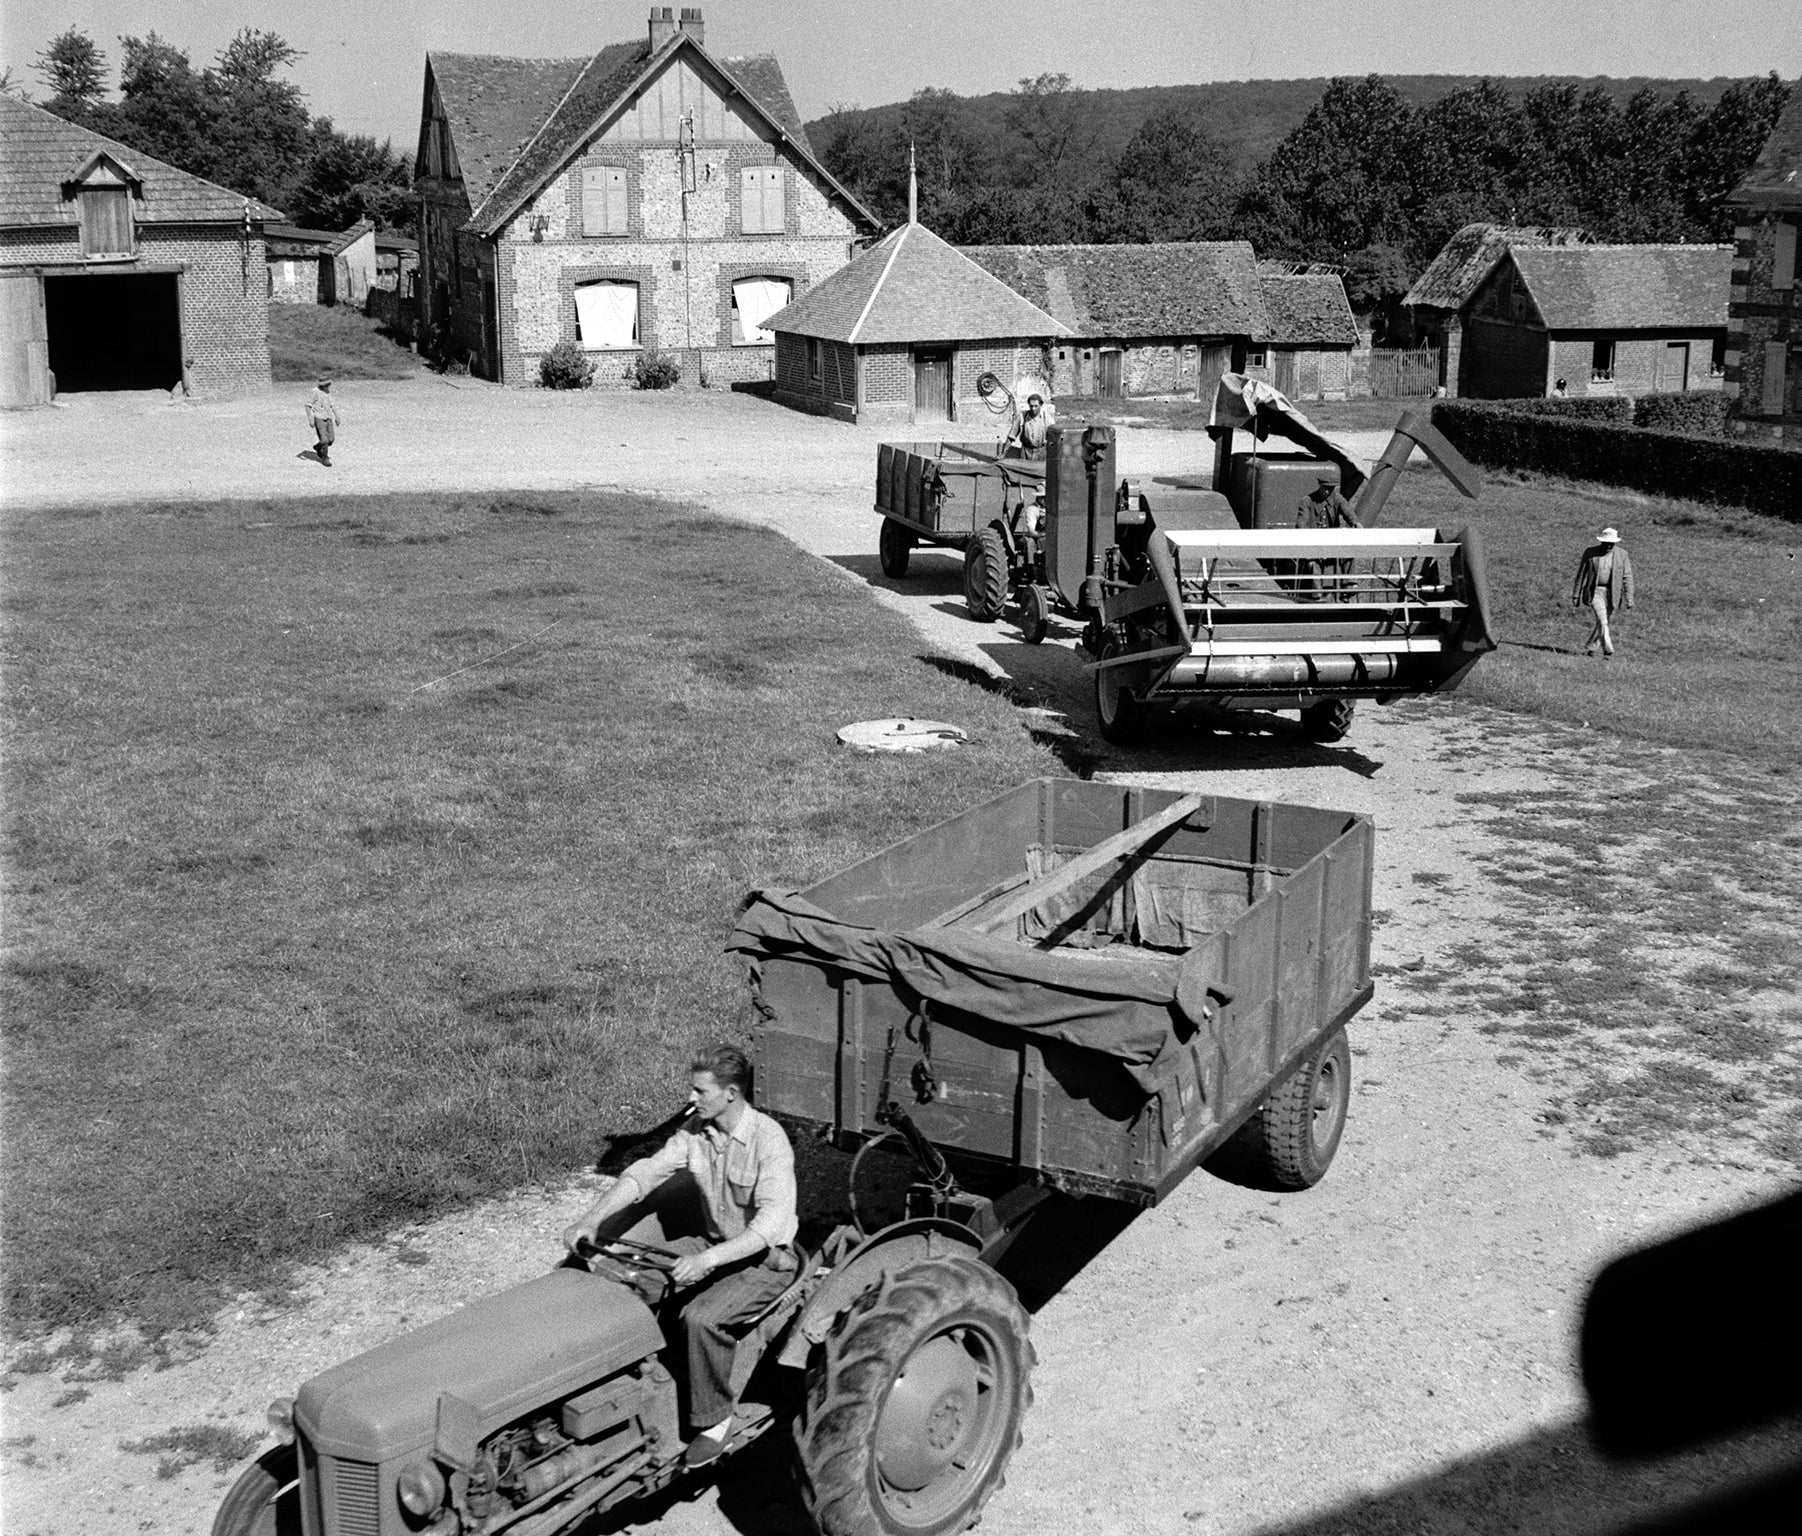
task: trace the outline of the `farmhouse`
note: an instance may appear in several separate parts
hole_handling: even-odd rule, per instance
[[[653,7],[646,36],[579,59],[531,60],[437,53],[428,55],[416,169],[423,313],[428,338],[485,377],[511,384],[536,383],[540,358],[560,341],[577,341],[597,365],[597,382],[622,382],[643,353],[662,348],[678,357],[687,380],[712,383],[767,379],[774,373],[774,338],[763,323],[792,298],[844,266],[877,222],[816,160],[774,57],[719,59],[706,52],[701,10]]]
[[[1211,394],[1221,374],[1242,367],[1252,341],[1267,336],[1268,320],[1251,245],[1237,241],[1108,245],[983,246],[965,248],[965,254],[1058,321],[1069,335],[1053,349],[1050,380],[1057,395],[1103,397]]]
[[[10,406],[45,403],[58,391],[184,387],[205,394],[267,389],[270,379],[264,227],[278,212],[9,96],[0,95],[0,403]]]
[[[1009,385],[1021,376],[1046,376],[1050,347],[1068,336],[1059,322],[912,219],[848,265],[766,322],[776,336],[776,398],[792,406],[845,419],[929,423],[980,417],[985,410],[976,381],[990,371]]]
[[[1727,379],[1738,395],[1735,418],[1737,430],[1762,432],[1778,438],[1802,438],[1802,293],[1797,284],[1798,229],[1802,227],[1802,85],[1800,81],[1750,171],[1726,201],[1737,211],[1732,267]]]
[[[1353,350],[1360,338],[1341,276],[1335,272],[1298,270],[1286,263],[1260,262],[1256,273],[1268,320],[1264,338],[1249,344],[1243,373],[1268,383],[1291,399],[1345,400],[1351,387]]]
[[[341,303],[361,306],[378,276],[378,241],[373,222],[366,219],[339,233],[276,223],[265,226],[269,297],[273,302],[329,305]]]
[[[1731,252],[1727,246],[1666,244],[1606,245],[1589,242],[1576,230],[1514,230],[1480,224],[1460,230],[1417,281],[1404,301],[1417,311],[1417,324],[1440,335],[1446,393],[1481,398],[1548,397],[1562,380],[1571,396],[1713,389],[1722,385],[1726,348],[1726,278]]]

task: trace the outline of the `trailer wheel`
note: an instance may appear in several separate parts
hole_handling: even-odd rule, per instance
[[[211,1529],[212,1536],[300,1536],[301,1524],[298,1455],[293,1443],[272,1447],[242,1473],[221,1504]]]
[[[1121,666],[1103,668],[1095,672],[1095,707],[1099,729],[1105,739],[1117,745],[1132,745],[1143,738],[1145,725],[1145,707],[1135,695],[1125,674],[1132,668]],[[1126,649],[1117,640],[1109,639],[1103,642],[1099,659],[1104,661],[1123,654]]]
[[[1277,1189],[1294,1191],[1311,1187],[1324,1175],[1336,1152],[1346,1121],[1350,1090],[1350,1055],[1346,1033],[1337,1029],[1274,1090],[1243,1132],[1264,1182]]]
[[[969,616],[978,622],[993,623],[1002,616],[1008,593],[1008,559],[1006,547],[999,530],[990,525],[979,531],[966,547],[964,580],[966,603]]]
[[[1312,740],[1322,742],[1335,742],[1344,738],[1351,726],[1355,708],[1355,701],[1347,699],[1331,699],[1304,707],[1300,715],[1303,734]]]
[[[884,518],[879,535],[879,561],[883,574],[893,580],[903,579],[907,574],[910,554],[917,541],[913,533],[894,519]]]
[[[1024,589],[1021,599],[1021,623],[1022,637],[1027,644],[1037,645],[1043,641],[1048,631],[1050,616],[1050,603],[1043,589],[1035,585]]]
[[[986,1501],[1000,1488],[1031,1400],[1030,1377],[1035,1361],[1025,1312],[1008,1281],[975,1259],[956,1257],[912,1263],[885,1277],[840,1319],[811,1370],[795,1436],[801,1489],[807,1509],[824,1536],[950,1536],[974,1525]]]

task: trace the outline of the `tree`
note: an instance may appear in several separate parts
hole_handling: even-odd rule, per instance
[[[301,55],[274,33],[244,28],[217,57],[215,68],[203,77],[214,106],[214,179],[265,201],[285,207],[290,201],[314,140],[313,127],[300,90],[290,82],[274,76]]]
[[[411,228],[416,218],[408,162],[393,151],[391,142],[337,132],[328,118],[314,121],[303,171],[286,206],[291,217],[300,224],[334,230],[347,228],[365,217],[381,228]]]
[[[1087,211],[1091,237],[1104,243],[1156,242],[1224,238],[1232,234],[1231,214],[1237,188],[1227,147],[1205,127],[1192,109],[1172,106],[1158,109],[1145,119],[1128,142],[1107,184],[1092,197]]]
[[[1724,202],[1753,163],[1788,100],[1791,89],[1773,72],[1761,78],[1729,84],[1713,108],[1699,118],[1687,147],[1684,183],[1685,211],[1689,224],[1708,239],[1731,238],[1735,218]]]
[[[205,178],[224,183],[216,149],[217,104],[203,77],[193,69],[187,54],[151,31],[143,37],[121,36],[120,102],[115,110],[113,135],[153,156]]]
[[[49,43],[39,54],[35,70],[51,93],[44,106],[60,116],[87,124],[99,114],[106,85],[107,60],[105,55],[88,36],[72,26]]]

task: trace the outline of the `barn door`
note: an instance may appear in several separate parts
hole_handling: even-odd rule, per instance
[[[1099,358],[1099,395],[1103,398],[1120,398],[1123,394],[1123,352],[1117,349],[1103,349]]]
[[[46,323],[42,283],[35,271],[15,274],[0,273],[0,333],[10,344],[0,351],[0,407],[11,408],[47,403],[51,396],[48,368]]]
[[[1270,353],[1274,387],[1281,393],[1292,400],[1298,398],[1298,382],[1295,352],[1287,350],[1274,350]]]
[[[951,355],[945,350],[917,351],[914,355],[915,375],[914,416],[916,420],[939,421],[950,419]]]
[[[1685,342],[1669,342],[1665,348],[1658,388],[1666,391],[1682,392],[1688,389],[1689,345]]]

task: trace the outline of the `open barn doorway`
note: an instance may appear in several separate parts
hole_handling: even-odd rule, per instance
[[[114,275],[49,276],[44,279],[49,364],[58,393],[99,390],[173,389],[182,383],[182,365],[178,275],[173,273],[123,273]]]

